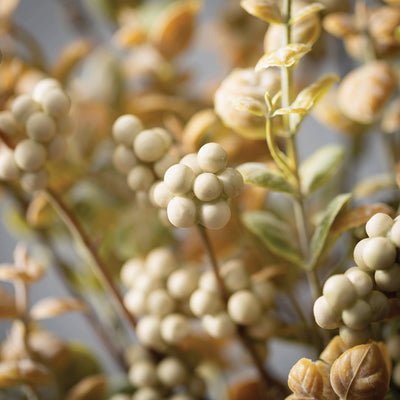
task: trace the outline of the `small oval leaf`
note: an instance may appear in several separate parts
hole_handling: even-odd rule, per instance
[[[324,9],[326,8],[323,4],[315,2],[304,7],[300,10],[289,20],[289,24],[293,24],[302,20],[307,17],[311,15],[319,12]]]
[[[267,111],[266,104],[251,97],[244,96],[236,97],[232,96],[231,101],[233,106],[240,111],[247,112],[257,116],[265,116]]]
[[[281,12],[275,0],[242,0],[240,4],[242,8],[250,14],[270,23],[283,23],[283,18]]]

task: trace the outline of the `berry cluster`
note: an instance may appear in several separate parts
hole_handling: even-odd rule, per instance
[[[397,333],[390,336],[386,342],[386,345],[391,358],[395,363],[393,368],[392,375],[392,379],[394,383],[397,387],[400,387],[400,334]]]
[[[17,138],[18,142],[14,150],[2,145],[0,153],[0,178],[4,180],[12,180],[19,179],[23,189],[29,192],[43,189],[47,186],[48,176],[45,166],[47,160],[59,160],[65,155],[66,141],[64,134],[68,133],[69,123],[68,114],[70,107],[70,100],[61,87],[60,83],[54,79],[42,79],[35,85],[32,96],[25,94],[16,97],[12,103],[10,111],[1,111],[0,116],[0,129],[2,133],[12,140]]]
[[[180,162],[168,168],[164,176],[164,181],[158,183],[153,187],[151,197],[154,204],[159,207],[166,209],[168,219],[172,225],[182,228],[190,227],[199,222],[208,229],[220,229],[227,224],[231,216],[228,200],[240,194],[243,184],[243,179],[240,173],[232,168],[227,168],[227,154],[221,145],[214,143],[208,143],[201,147],[197,154],[191,153],[182,158]]]
[[[192,328],[189,321],[190,313],[185,307],[188,299],[196,288],[199,274],[198,267],[192,266],[180,268],[173,254],[169,249],[161,247],[151,251],[145,259],[135,258],[128,260],[123,266],[121,272],[121,279],[124,285],[129,289],[124,298],[125,307],[133,314],[140,317],[137,327],[137,337],[142,344],[159,351],[164,351],[168,344],[176,345],[189,336]]]
[[[382,213],[377,213],[369,219],[366,225],[366,231],[368,238],[361,240],[354,248],[354,258],[357,266],[349,269],[343,274],[331,276],[325,283],[322,296],[314,303],[314,314],[316,321],[323,329],[334,329],[340,326],[340,336],[345,343],[351,346],[362,343],[368,340],[370,336],[370,323],[384,319],[389,311],[389,300],[383,292],[396,292],[400,290],[400,266],[397,262],[397,255],[400,244],[400,221],[392,219],[389,215]]]
[[[221,275],[228,295],[226,311],[221,300],[217,282],[212,271],[206,271],[200,277],[198,287],[190,297],[190,309],[195,316],[202,318],[203,329],[211,336],[217,338],[230,337],[236,333],[237,325],[244,326],[250,338],[262,341],[269,337],[277,326],[276,321],[269,311],[273,303],[276,291],[274,285],[268,280],[259,275],[250,276],[242,261],[234,259],[225,263],[221,268]]]
[[[135,191],[148,191],[156,178],[162,179],[166,170],[172,165],[179,161],[176,154],[169,152],[172,142],[172,137],[167,131],[161,128],[155,128],[144,130],[142,123],[136,116],[127,114],[120,117],[113,123],[112,133],[117,146],[114,151],[113,156],[113,163],[116,169],[121,173],[127,176],[127,182],[130,188]]]

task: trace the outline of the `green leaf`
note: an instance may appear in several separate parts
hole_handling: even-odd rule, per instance
[[[312,4],[305,6],[290,19],[289,24],[293,24],[298,22],[309,16],[309,15],[317,13],[322,10],[326,8],[325,7],[324,5],[320,3],[312,3]]]
[[[267,53],[262,56],[258,62],[255,68],[256,72],[266,69],[272,66],[287,67],[291,67],[295,65],[301,58],[311,50],[311,46],[303,44],[289,44],[289,45]]]
[[[307,110],[303,108],[285,107],[286,108],[281,108],[276,110],[273,115],[275,116],[277,115],[281,115],[300,114],[302,117],[305,113],[306,115],[308,112]]]
[[[387,190],[394,190],[397,188],[396,179],[390,174],[378,174],[369,176],[355,185],[352,192],[355,199],[360,199],[375,195],[380,192]]]
[[[327,145],[318,150],[302,163],[300,167],[300,171],[301,189],[303,194],[307,195],[313,192],[326,183],[335,175],[341,166],[345,156],[345,149],[338,145]]]
[[[351,198],[351,194],[349,193],[339,195],[332,200],[329,204],[326,211],[324,216],[319,223],[312,237],[311,242],[311,256],[306,268],[311,271],[315,266],[325,247],[333,223],[340,212],[349,202]]]
[[[283,175],[277,171],[273,170],[265,165],[261,163],[250,162],[241,165],[236,168],[242,175],[245,183],[260,187],[274,191],[292,194],[294,193],[294,189],[290,183],[285,179]]]
[[[298,251],[293,245],[294,240],[290,240],[294,236],[287,224],[283,221],[277,218],[274,214],[263,211],[251,211],[244,214],[242,218],[244,224],[250,232],[257,236],[266,246],[271,252],[297,265],[302,264],[302,258]]]
[[[239,97],[233,97],[231,100],[233,105],[237,110],[247,112],[257,116],[265,116],[267,112],[267,108],[265,104],[251,97],[245,96],[241,96]]]

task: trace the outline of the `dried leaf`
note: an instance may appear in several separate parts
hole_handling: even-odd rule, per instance
[[[242,0],[240,4],[242,8],[250,14],[270,23],[283,23],[283,18],[281,12],[275,0]]]
[[[319,360],[315,362],[315,366],[316,366],[323,380],[323,399],[326,400],[338,400],[338,396],[335,393],[331,385],[330,380],[330,371],[331,365],[325,362]]]
[[[324,216],[316,228],[311,240],[311,258],[306,268],[310,270],[314,268],[319,258],[322,253],[327,242],[331,227],[339,213],[349,202],[351,198],[351,194],[347,193],[336,196],[329,204],[327,208],[326,212]]]
[[[306,45],[302,44],[290,44],[277,50],[272,51],[265,54],[261,57],[257,64],[255,68],[256,72],[266,69],[272,66],[287,67],[291,67],[295,65],[301,58],[311,50],[311,46]]]
[[[332,13],[326,16],[323,21],[323,26],[326,31],[335,36],[343,38],[350,35],[354,35],[358,33],[358,27],[356,23],[356,20],[354,16],[346,13],[340,12]]]
[[[39,227],[37,228],[48,226],[51,222],[54,214],[53,210],[49,204],[47,199],[43,192],[36,192],[28,206],[26,213],[26,219],[29,224],[34,227]]]
[[[18,312],[14,298],[9,291],[4,288],[0,286],[0,318],[7,319],[13,319],[17,318],[18,314]]]
[[[107,382],[105,377],[101,375],[93,375],[85,378],[69,390],[66,396],[66,400],[99,400],[104,398],[106,393]]]
[[[250,232],[259,237],[269,250],[280,257],[300,266],[302,259],[298,250],[293,247],[292,233],[286,223],[270,213],[261,211],[252,211],[244,214],[242,218],[244,224]]]
[[[317,13],[326,8],[323,4],[315,2],[304,7],[299,11],[290,19],[289,24],[293,24],[302,20],[313,14]]]
[[[281,108],[276,110],[273,114],[273,116],[280,115],[301,114],[299,115],[303,116],[309,112],[306,109],[297,107],[287,107],[285,108]]]
[[[327,145],[319,149],[301,164],[300,169],[301,187],[302,193],[306,196],[318,189],[330,180],[337,172],[340,168],[345,157],[345,149],[338,145]]]
[[[294,193],[294,190],[290,183],[283,177],[279,171],[272,169],[265,165],[261,163],[254,163],[252,162],[243,164],[237,167],[237,169],[242,175],[245,183],[264,188],[270,190],[278,192],[282,192],[291,194]]]
[[[247,112],[260,117],[265,116],[267,112],[266,104],[262,102],[251,97],[243,96],[232,96],[231,100],[233,107],[240,111]]]
[[[125,49],[133,47],[141,44],[145,42],[147,35],[145,31],[141,26],[135,25],[134,26],[130,25],[124,25],[113,35],[113,40],[116,44],[118,46]]]
[[[30,314],[32,319],[38,320],[50,318],[69,312],[78,311],[86,311],[87,307],[85,303],[81,301],[74,298],[44,298],[36,303],[31,309]]]
[[[289,373],[288,382],[289,387],[297,397],[305,399],[316,400],[321,398],[323,390],[323,379],[314,363],[310,359],[302,358],[293,366]]]
[[[387,366],[386,357],[382,352],[382,347],[374,342],[368,344],[356,346],[344,352],[333,364],[331,370],[331,383],[334,390],[339,397],[343,400],[383,400],[388,389],[390,378],[390,371]]]
[[[320,355],[320,359],[324,361],[329,364],[333,364],[334,361],[347,350],[349,349],[349,346],[345,344],[338,334],[328,344]]]
[[[394,189],[396,188],[396,182],[392,174],[379,174],[375,175],[372,175],[361,181],[355,185],[352,192],[354,199],[360,199],[374,195],[381,191],[381,190]]]

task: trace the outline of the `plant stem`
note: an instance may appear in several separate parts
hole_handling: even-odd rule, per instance
[[[133,331],[135,330],[136,324],[136,320],[126,308],[124,304],[122,296],[111,274],[100,257],[94,244],[89,238],[83,227],[79,221],[64,202],[60,196],[50,188],[46,188],[44,193],[69,230],[72,235],[83,247],[92,262],[94,273],[110,294],[113,300],[117,310],[120,316],[123,320],[127,321]]]

